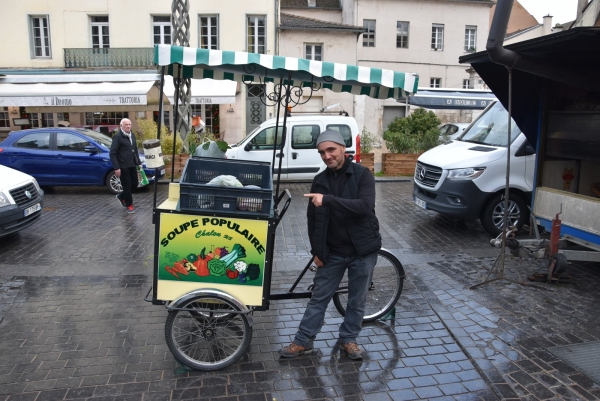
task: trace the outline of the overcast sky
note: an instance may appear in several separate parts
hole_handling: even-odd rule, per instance
[[[552,24],[569,22],[575,19],[577,7],[577,0],[519,0],[520,4],[531,14],[537,19],[538,23],[543,23],[542,17],[549,14],[553,16]]]

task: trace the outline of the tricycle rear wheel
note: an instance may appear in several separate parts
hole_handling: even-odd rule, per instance
[[[252,336],[252,329],[245,313],[238,313],[242,310],[227,298],[216,295],[205,295],[189,300],[177,307],[188,310],[173,310],[169,312],[165,326],[165,333],[167,345],[177,360],[187,366],[197,370],[208,371],[223,369],[238,361],[248,350]]]

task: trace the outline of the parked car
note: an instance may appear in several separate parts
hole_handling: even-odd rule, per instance
[[[346,156],[355,162],[360,162],[360,142],[357,121],[352,117],[340,115],[307,114],[305,115],[293,115],[286,120],[287,129],[286,142],[283,149],[283,153],[278,155],[276,159],[276,174],[279,163],[279,158],[282,157],[281,179],[289,181],[311,179],[326,168],[317,150],[316,141],[319,134],[326,129],[338,130],[346,142]],[[267,162],[271,163],[273,158],[273,147],[275,135],[276,118],[264,122],[241,141],[226,151],[226,158]],[[280,118],[280,126],[278,135],[279,141],[283,131],[281,127],[284,118]]]
[[[41,218],[44,198],[44,193],[40,188],[34,177],[13,169],[0,165],[0,237],[16,232],[30,226]]]
[[[425,209],[432,210],[444,215],[462,219],[480,219],[483,226],[490,234],[496,236],[502,231],[505,204],[504,197],[506,181],[506,152],[511,151],[510,180],[509,225],[520,227],[528,221],[529,213],[527,206],[531,204],[536,155],[534,149],[514,121],[511,122],[511,141],[508,140],[508,113],[499,101],[491,103],[461,136],[427,151],[418,158],[414,179],[413,197],[416,204]]]
[[[109,154],[112,138],[103,134],[83,128],[40,128],[11,132],[7,138],[0,144],[0,164],[28,174],[36,178],[40,186],[107,186],[110,192],[117,194],[123,190],[120,181],[115,174],[110,159]],[[153,181],[155,169],[145,169],[145,159],[143,153],[139,154],[149,181]]]
[[[453,140],[460,136],[463,132],[471,123],[448,123],[441,126],[439,130],[440,134],[440,140]]]

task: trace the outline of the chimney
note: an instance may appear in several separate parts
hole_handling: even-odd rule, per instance
[[[576,20],[579,20],[583,13],[584,8],[587,6],[588,2],[588,0],[578,0],[577,9],[577,13]]]
[[[547,35],[551,33],[552,33],[552,19],[553,17],[549,14],[543,17],[543,35]]]

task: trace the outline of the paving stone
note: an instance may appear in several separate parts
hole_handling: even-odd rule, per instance
[[[488,249],[489,236],[478,223],[458,223],[412,204],[412,183],[377,182],[377,208],[384,245],[401,259],[408,274],[394,321],[366,325],[358,342],[369,352],[363,363],[353,363],[335,351],[337,330],[342,319],[330,305],[322,332],[317,339],[319,354],[281,362],[276,351],[293,337],[307,300],[275,301],[270,311],[254,313],[255,330],[249,357],[218,373],[187,372],[176,375],[173,359],[164,342],[165,309],[141,301],[151,283],[146,260],[151,266],[155,235],[151,221],[152,191],[134,194],[139,211],[134,217],[121,215],[103,188],[58,188],[46,197],[47,206],[55,210],[44,213],[35,230],[27,230],[0,245],[0,271],[11,273],[16,265],[23,277],[0,277],[0,394],[0,401],[23,394],[25,399],[39,390],[38,401],[46,390],[59,397],[62,391],[99,387],[95,401],[168,400],[195,395],[209,400],[336,399],[449,399],[443,393],[421,396],[405,385],[413,380],[434,380],[436,385],[422,388],[457,390],[464,385],[456,399],[493,399],[493,393],[477,372],[485,371],[498,392],[509,399],[517,397],[516,389],[528,400],[536,391],[547,396],[546,389],[559,397],[598,397],[586,377],[544,350],[557,344],[599,340],[600,332],[582,322],[599,320],[597,286],[600,274],[592,268],[572,264],[570,273],[580,280],[579,286],[556,288],[552,298],[540,290],[496,283],[473,291],[466,289],[486,275],[496,251]],[[301,195],[310,189],[307,183],[289,184],[295,200],[278,228],[275,249],[274,289],[290,283],[309,254],[305,228],[305,201]],[[536,263],[508,259],[507,275],[515,265],[524,273],[537,269]],[[81,254],[96,266],[93,272],[79,270]],[[159,202],[166,197],[166,185],[159,187]],[[247,393],[231,395],[220,389],[243,390]],[[180,379],[191,379],[186,387],[176,386]],[[413,265],[404,261],[416,260],[415,254],[424,261]],[[87,216],[84,224],[71,224],[82,216]],[[212,389],[215,395],[202,396],[204,389]],[[77,232],[79,227],[86,229],[84,236]],[[33,243],[37,252],[26,251]],[[90,204],[96,213],[89,216]]]

